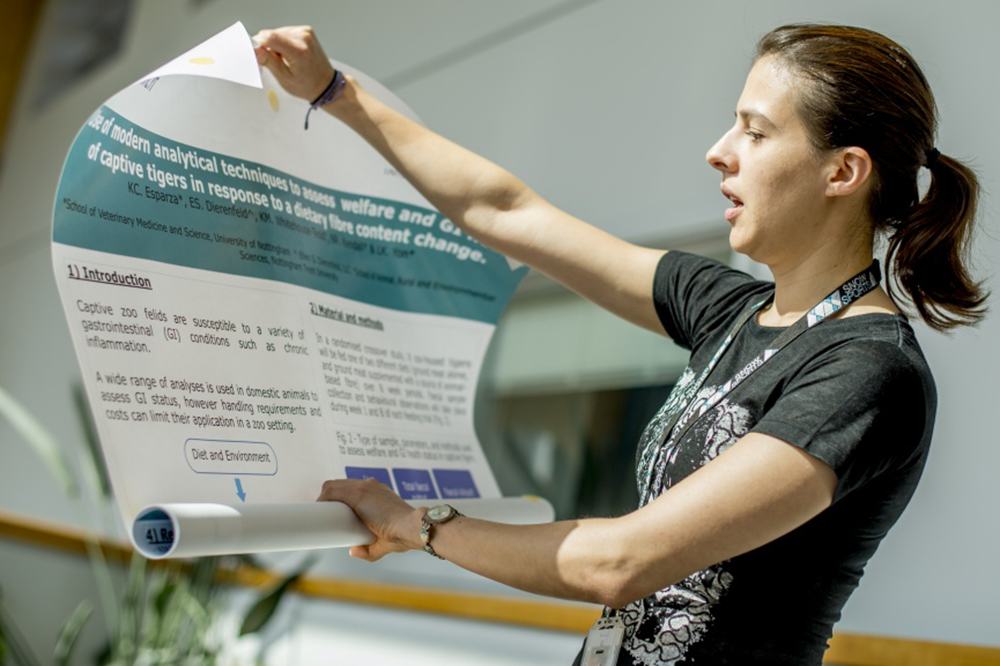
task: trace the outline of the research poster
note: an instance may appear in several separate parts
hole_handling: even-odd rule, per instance
[[[112,97],[91,115],[69,150],[55,199],[52,248],[55,274],[121,514],[130,525],[145,506],[176,502],[236,507],[313,502],[326,478],[377,478],[408,500],[425,502],[498,498],[500,492],[473,430],[472,408],[480,365],[498,317],[526,269],[473,241],[433,208],[371,148],[331,116],[313,113],[307,130],[302,126],[308,104],[285,94],[267,71],[258,67],[247,31],[238,23]],[[412,113],[376,81],[344,66],[386,102],[412,118]]]

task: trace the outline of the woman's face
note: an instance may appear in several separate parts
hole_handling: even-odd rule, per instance
[[[722,173],[722,193],[734,204],[724,213],[731,226],[730,242],[733,249],[770,266],[802,259],[822,247],[826,218],[830,210],[825,191],[829,164],[812,150],[805,127],[796,110],[794,102],[795,87],[803,83],[773,57],[766,56],[756,62],[749,74],[736,109],[736,122],[708,152],[706,157],[710,165]]]

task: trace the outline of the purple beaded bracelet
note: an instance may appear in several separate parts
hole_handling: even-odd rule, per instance
[[[309,116],[312,111],[336,100],[341,93],[345,85],[346,80],[343,74],[340,70],[334,70],[334,75],[330,83],[326,88],[312,103],[306,115],[305,122],[305,129],[308,130],[308,124]]]

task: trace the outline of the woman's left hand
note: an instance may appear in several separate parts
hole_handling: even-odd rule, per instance
[[[297,26],[260,31],[254,37],[256,58],[259,64],[268,68],[286,91],[295,96],[311,101],[319,96],[329,84],[334,73],[334,69],[310,26]]]
[[[327,480],[317,501],[338,501],[349,505],[377,539],[372,543],[364,546],[355,546],[350,549],[350,556],[374,562],[391,553],[421,548],[420,532],[424,510],[411,507],[390,488],[374,479],[358,480]]]

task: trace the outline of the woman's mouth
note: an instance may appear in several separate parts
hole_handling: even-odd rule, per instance
[[[733,203],[732,207],[726,209],[725,214],[726,221],[733,222],[742,210],[744,206],[743,201],[736,196],[723,185],[722,190],[723,195]]]

